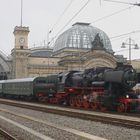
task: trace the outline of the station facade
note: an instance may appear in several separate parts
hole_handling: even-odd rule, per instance
[[[87,23],[75,23],[72,27],[61,34],[56,40],[53,49],[47,46],[32,48],[28,47],[28,35],[30,31],[28,27],[18,26],[14,28],[15,46],[11,51],[11,57],[5,57],[1,52],[0,59],[0,68],[1,76],[7,76],[4,78],[21,78],[39,76],[45,76],[62,72],[66,72],[72,70],[83,70],[88,68],[99,67],[101,66],[106,67],[116,67],[117,63],[127,63],[126,59],[121,55],[114,55],[111,43],[108,37],[105,32],[95,27],[94,27]],[[136,64],[138,71],[140,67]]]

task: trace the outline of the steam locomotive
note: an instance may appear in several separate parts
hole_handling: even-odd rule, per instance
[[[129,65],[120,65],[115,68],[104,67],[100,67],[89,69],[82,71],[70,71],[66,73],[61,73],[53,75],[50,75],[46,77],[26,78],[22,79],[4,80],[0,81],[0,96],[8,98],[19,98],[31,100],[34,99],[45,102],[53,104],[58,104],[87,109],[90,108],[94,110],[98,109],[102,111],[111,110],[116,110],[119,112],[124,112],[128,111],[135,110],[140,106],[140,99],[138,95],[133,92],[132,88],[137,84],[137,75],[134,69]]]
[[[65,86],[67,90],[66,92],[71,91],[71,95],[73,94],[77,95],[70,98],[70,105],[73,106],[88,108],[97,109],[97,108],[101,110],[102,111],[106,111],[107,109],[112,110],[116,110],[119,112],[125,112],[127,111],[134,110],[138,107],[140,103],[140,99],[138,99],[138,95],[134,94],[132,88],[136,85],[137,81],[137,75],[135,71],[132,67],[133,66],[125,65],[126,66],[122,65],[121,66],[117,66],[115,69],[111,68],[104,67],[100,67],[92,69],[85,70],[83,73],[79,72],[69,73],[69,75],[67,78],[66,82],[66,86]]]

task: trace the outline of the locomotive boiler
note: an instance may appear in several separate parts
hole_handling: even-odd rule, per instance
[[[134,110],[138,107],[139,103],[139,100],[137,94],[136,96],[132,90],[132,88],[136,85],[137,81],[137,75],[134,69],[129,65],[123,65],[119,66],[115,67],[117,68],[100,67],[96,68],[88,69],[83,72],[70,72],[66,79],[65,83],[66,85],[65,86],[66,92],[69,92],[71,96],[70,97],[70,105],[73,106],[88,108],[90,107],[93,109],[97,109],[97,108],[103,111],[108,110],[106,109],[112,110],[116,110],[119,112],[125,112],[129,110]]]

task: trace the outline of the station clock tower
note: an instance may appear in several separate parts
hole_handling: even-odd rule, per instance
[[[11,60],[13,60],[12,67],[12,78],[23,78],[28,77],[28,57],[30,54],[30,49],[28,47],[28,41],[29,27],[17,26],[16,26],[13,33],[15,37],[15,41],[14,45],[15,45],[14,49],[12,49],[11,54],[13,59]]]

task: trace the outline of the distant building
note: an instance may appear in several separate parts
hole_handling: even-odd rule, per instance
[[[140,72],[140,59],[136,59],[138,60],[131,60],[131,63],[132,65],[139,74]]]
[[[12,67],[11,62],[11,58],[8,57],[0,51],[0,80],[11,78],[11,71]]]
[[[106,33],[99,29],[94,27],[87,23],[75,23],[72,27],[64,32],[57,38],[53,49],[48,47],[49,46],[43,47],[29,48],[28,44],[28,40],[29,28],[21,26],[16,26],[14,30],[15,42],[15,47],[12,49],[10,58],[4,58],[6,60],[3,60],[3,55],[1,53],[0,62],[0,66],[1,72],[5,72],[8,78],[21,78],[25,77],[44,76],[65,71],[74,70],[82,70],[88,68],[103,66],[110,67],[115,67],[117,63],[127,63],[125,59],[121,55],[117,56],[114,55],[109,37],[106,34]]]

